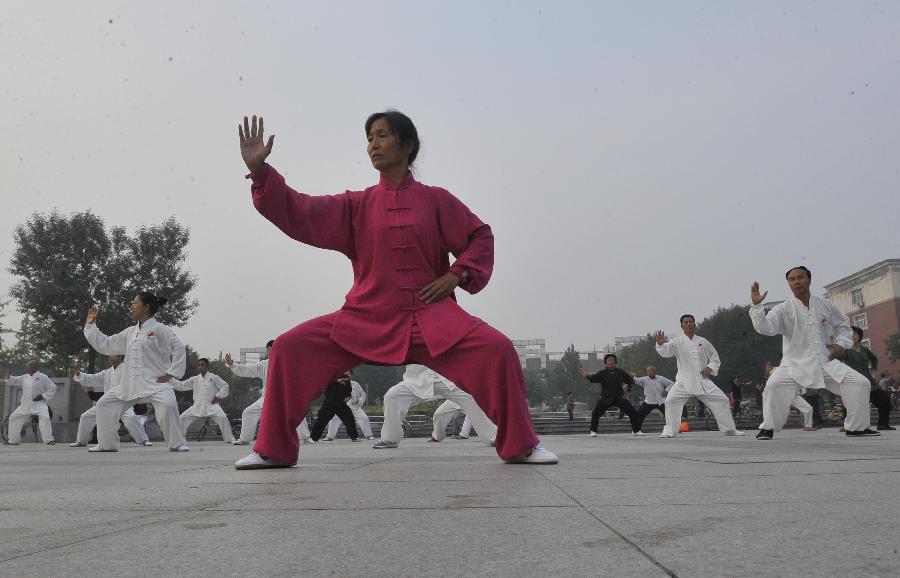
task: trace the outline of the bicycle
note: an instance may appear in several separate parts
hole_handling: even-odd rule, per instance
[[[823,416],[824,421],[823,425],[832,425],[830,426],[838,425],[843,426],[843,423],[846,416],[846,412],[843,406],[836,402]]]
[[[739,430],[742,423],[746,429],[749,424],[751,430],[761,424],[763,420],[762,413],[759,409],[750,407],[751,400],[742,400],[739,405],[738,410],[733,415],[736,426]],[[713,414],[707,409],[706,418],[706,428],[710,431],[718,431],[718,424]]]
[[[221,433],[218,427],[215,423],[212,417],[206,417],[198,432],[196,440],[199,441],[203,441],[207,434],[208,433],[214,433],[209,430],[214,429],[220,436]]]
[[[8,435],[9,417],[7,415],[0,426],[0,438],[2,438],[4,444],[9,443]],[[38,416],[32,414],[30,422],[32,428],[32,432],[35,442],[39,439],[38,434]],[[28,426],[28,421],[22,426],[21,437],[24,437]]]

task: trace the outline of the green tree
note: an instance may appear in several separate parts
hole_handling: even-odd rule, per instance
[[[889,358],[893,362],[900,360],[900,333],[897,333],[890,336],[885,342]]]
[[[185,267],[185,250],[189,240],[189,230],[171,218],[159,225],[139,228],[131,237],[119,226],[107,231],[102,219],[89,211],[65,216],[55,211],[48,214],[35,213],[27,222],[17,226],[14,235],[14,248],[8,271],[18,278],[9,290],[24,318],[19,348],[23,356],[39,358],[63,376],[76,357],[88,357],[88,371],[95,367],[96,353],[86,345],[82,332],[85,312],[94,303],[101,309],[98,322],[107,334],[119,332],[131,324],[130,305],[135,294],[142,290],[150,290],[169,299],[169,303],[158,313],[159,321],[176,326],[183,325],[199,306],[189,295],[197,280]]]
[[[401,381],[405,366],[385,366],[365,364],[352,369],[354,370],[353,380],[358,382],[364,389],[368,391],[367,405],[375,405],[377,400],[383,400],[384,395],[389,388]]]

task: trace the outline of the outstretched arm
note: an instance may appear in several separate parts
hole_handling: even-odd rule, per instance
[[[768,293],[767,291],[761,294],[758,282],[754,282],[751,286],[751,299],[752,305],[749,312],[754,329],[762,335],[772,336],[783,333],[783,323],[777,308],[773,308],[768,314],[765,313],[763,302]]]
[[[101,354],[110,355],[123,355],[126,353],[127,341],[127,333],[130,328],[112,336],[107,336],[100,331],[95,322],[99,311],[97,307],[93,305],[88,312],[86,319],[84,330],[84,334],[87,340],[92,347]]]

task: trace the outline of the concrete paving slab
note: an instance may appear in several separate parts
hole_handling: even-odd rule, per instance
[[[408,439],[397,450],[373,450],[369,444],[340,441],[302,449],[300,467],[280,470],[238,472],[231,465],[250,450],[214,442],[193,442],[191,453],[171,453],[162,444],[149,448],[125,445],[119,454],[88,454],[85,450],[27,444],[0,448],[0,575],[33,576],[211,575],[278,576],[364,575],[479,576],[546,575],[639,576],[896,576],[900,563],[895,544],[898,514],[896,494],[900,477],[900,435],[855,440],[832,432],[808,433],[792,429],[767,442],[698,431],[672,440],[617,434],[600,436],[544,436],[544,444],[561,455],[557,467],[501,464],[493,450],[475,441],[448,440],[436,445]]]

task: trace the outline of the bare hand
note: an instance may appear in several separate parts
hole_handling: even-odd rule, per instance
[[[710,367],[705,367],[702,371],[703,375],[708,377],[712,375],[713,371]]]
[[[660,331],[657,331],[655,336],[656,344],[661,346],[662,345],[668,341],[668,340],[663,331],[659,330]]]
[[[99,313],[99,309],[95,306],[92,306],[88,311],[86,318],[85,324],[88,325],[94,324]]]
[[[40,395],[33,397],[33,401],[40,401],[44,399],[45,398],[41,395]]]
[[[215,396],[211,401],[212,404],[219,404],[220,400],[221,401],[219,397],[217,396]]]
[[[158,383],[167,383],[174,377],[168,374],[165,374],[165,375],[158,377],[156,381]]]
[[[93,388],[89,387],[85,387],[83,386],[82,388],[84,393],[87,394],[91,393],[93,392]]]
[[[765,299],[768,294],[768,291],[762,294],[760,294],[758,282],[754,282],[751,286],[751,301],[753,305],[758,305],[762,303]]]
[[[224,358],[225,364],[230,367],[233,365],[233,359],[231,354],[227,352]]]
[[[582,377],[586,377],[588,373],[586,369],[583,367],[579,367],[579,373],[580,373]]]
[[[433,303],[451,294],[455,288],[459,285],[460,279],[454,272],[448,272],[436,279],[421,289],[419,293],[420,298],[426,303]]]
[[[75,376],[79,376],[81,373],[81,369],[80,362],[76,362],[73,368],[73,371]]]
[[[844,352],[844,348],[842,346],[835,344],[829,345],[831,352],[831,359],[835,359],[839,357]]]
[[[240,148],[242,157],[248,169],[253,173],[263,167],[266,158],[271,154],[274,142],[275,135],[270,136],[267,143],[263,143],[264,127],[263,118],[260,116],[257,123],[257,116],[253,115],[251,124],[246,116],[243,118],[243,126],[239,125]]]

